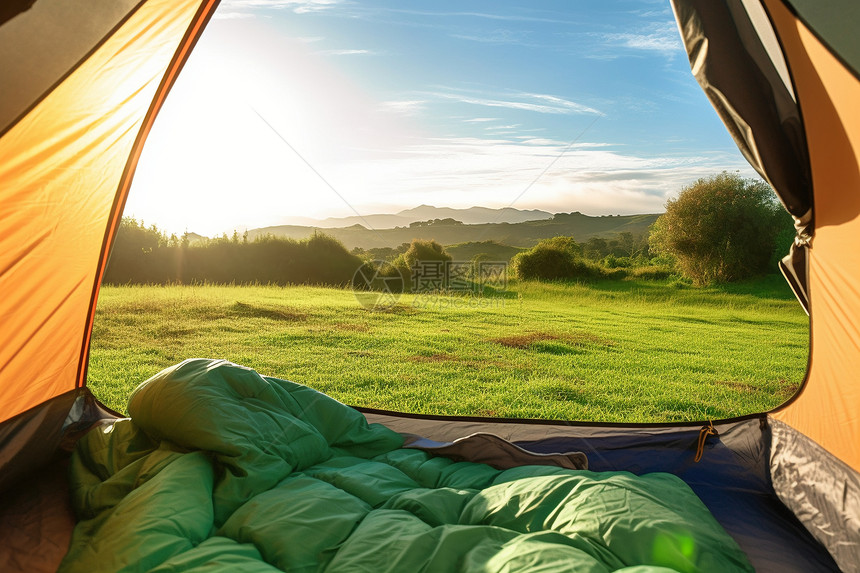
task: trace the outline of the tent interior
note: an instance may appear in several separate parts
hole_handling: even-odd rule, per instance
[[[810,317],[810,355],[806,378],[796,396],[774,410],[723,420],[675,423],[630,424],[418,415],[359,408],[365,419],[401,434],[410,447],[462,461],[486,462],[502,472],[535,463],[535,456],[582,451],[592,472],[669,473],[686,483],[740,548],[756,571],[860,571],[860,387],[853,378],[860,368],[860,254],[855,247],[860,231],[860,45],[852,31],[860,7],[847,0],[821,7],[811,0],[672,0],[672,4],[693,73],[746,159],[775,190],[795,222],[798,236],[780,268]],[[3,88],[0,103],[0,314],[3,318],[0,348],[0,569],[11,571],[55,571],[67,553],[76,523],[67,473],[75,443],[99,439],[97,429],[113,428],[122,416],[102,405],[87,387],[87,368],[97,296],[143,146],[173,85],[217,7],[218,0],[93,1],[85,8],[59,0],[9,2],[0,9],[0,69]],[[498,436],[503,445],[466,438],[475,434]]]

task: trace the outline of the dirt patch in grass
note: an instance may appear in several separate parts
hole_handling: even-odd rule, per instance
[[[412,306],[401,304],[395,304],[388,306],[379,305],[381,306],[365,309],[369,312],[385,314],[406,314],[408,315],[415,314],[419,311]]]
[[[279,321],[302,321],[307,320],[307,314],[288,307],[283,307],[279,308],[259,306],[236,301],[230,308],[231,313],[235,316],[255,318],[264,318]]]
[[[351,356],[364,357],[369,357],[373,355],[371,352],[362,350],[349,350],[348,352],[347,350],[347,355]]]
[[[522,349],[529,349],[538,342],[553,341],[576,347],[590,345],[610,347],[616,345],[613,340],[602,337],[585,332],[578,332],[561,334],[546,332],[532,332],[523,334],[503,337],[491,339],[492,342],[508,347]]]
[[[784,400],[787,400],[793,397],[800,390],[801,384],[799,383],[788,383],[785,379],[780,379],[779,382],[780,386],[780,390],[778,392],[778,396]]]
[[[503,337],[492,339],[492,342],[505,346],[514,348],[527,349],[535,342],[549,340],[557,340],[559,337],[553,334],[541,332],[533,332],[533,333]]]

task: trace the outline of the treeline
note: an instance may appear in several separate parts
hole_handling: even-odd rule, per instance
[[[398,277],[398,284],[387,283],[387,289],[412,291],[413,272],[420,264],[432,261],[451,261],[451,257],[437,241],[415,240],[384,252],[348,251],[342,243],[333,237],[319,233],[302,240],[262,236],[249,241],[247,235],[191,240],[187,233],[181,237],[166,234],[153,225],[148,227],[133,218],[123,218],[114,243],[103,282],[115,285],[140,284],[188,284],[203,283],[226,284],[313,284],[337,286],[351,286],[361,289],[382,287],[379,281],[367,283],[366,278],[375,276],[381,279]],[[388,263],[379,267],[372,262],[386,259]]]
[[[438,218],[425,221],[416,221],[409,224],[409,228],[441,226],[464,225],[463,221],[459,221],[452,218],[437,219]]]
[[[641,266],[650,264],[655,255],[651,251],[647,233],[634,234],[630,232],[621,232],[617,236],[609,238],[593,237],[582,243],[578,243],[577,253],[583,258],[610,268],[621,268]],[[403,243],[396,247],[386,247],[365,249],[358,247],[354,248],[349,252],[366,260],[375,260],[392,262],[408,251],[412,243]],[[494,241],[486,241],[496,246],[506,247]],[[658,262],[665,263],[664,258],[660,258]],[[480,243],[468,243],[477,245]],[[426,242],[418,240],[419,243]]]
[[[634,235],[630,232],[620,232],[617,237],[607,239],[600,237],[591,237],[585,242],[578,245],[580,254],[586,259],[603,265],[609,268],[633,267],[652,264],[653,256],[651,252],[647,234]]]
[[[658,218],[647,235],[622,232],[610,238],[592,237],[580,244],[568,235],[546,239],[511,258],[511,275],[528,280],[566,280],[633,277],[664,278],[676,272],[697,285],[738,280],[775,270],[777,259],[786,253],[794,235],[792,220],[779,205],[769,187],[763,182],[743,179],[734,174],[724,173],[695,182],[667,204],[667,212]],[[350,285],[361,268],[359,288],[376,288],[374,283],[365,285],[367,276],[383,279],[401,277],[402,290],[411,290],[415,281],[436,284],[415,271],[456,268],[465,280],[475,280],[477,269],[490,261],[491,255],[478,253],[471,261],[455,261],[436,240],[414,239],[397,247],[347,250],[338,239],[320,233],[301,240],[260,236],[249,242],[247,235],[190,241],[191,236],[169,236],[132,218],[122,219],[103,282],[111,284],[234,283]],[[449,220],[433,220],[424,224],[449,224]],[[580,214],[561,215],[572,218]]]
[[[410,243],[403,243],[397,247],[382,247],[365,249],[358,247],[352,249],[351,253],[366,260],[374,260],[391,262],[396,259],[399,255],[403,254],[410,248]]]
[[[326,235],[318,234],[304,240],[296,240],[262,236],[249,241],[246,236],[233,235],[191,242],[188,236],[167,235],[154,226],[148,227],[132,218],[123,218],[110,257],[104,280],[108,284],[161,284],[178,283],[189,284],[205,282],[223,284],[235,283],[348,285],[363,262],[361,258],[348,252],[340,242]]]

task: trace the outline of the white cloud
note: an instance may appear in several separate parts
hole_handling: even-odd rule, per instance
[[[242,12],[248,10],[271,9],[290,9],[296,13],[306,13],[322,11],[333,7],[341,2],[341,0],[222,0],[215,18],[224,18],[223,14],[236,14],[240,13],[248,15],[240,17],[253,17],[253,14]],[[225,16],[228,18],[234,18],[238,16]]]
[[[662,35],[652,34],[645,35],[631,34],[612,34],[610,39],[619,41],[622,46],[634,49],[658,51],[663,52],[676,51],[680,46],[678,41],[674,38],[670,38]]]
[[[449,34],[453,38],[481,43],[494,44],[507,44],[530,45],[528,41],[531,36],[531,32],[505,29],[497,29],[490,31],[485,31],[479,34]]]
[[[535,99],[539,101],[543,101],[563,109],[567,109],[574,113],[587,113],[601,115],[606,115],[597,110],[578,103],[554,96],[545,94],[525,93],[521,96]]]
[[[670,56],[683,53],[683,46],[676,25],[673,21],[646,26],[644,33],[611,33],[603,35],[603,39],[610,45],[636,50],[658,52]]]
[[[373,51],[365,49],[333,49],[329,50],[325,50],[317,52],[318,54],[327,55],[334,55],[338,56],[349,55],[373,55],[377,53]]]
[[[568,100],[554,96],[541,94],[520,93],[514,96],[518,99],[501,99],[482,97],[447,91],[449,92],[432,92],[428,95],[438,98],[452,100],[464,103],[489,107],[514,109],[549,114],[587,114],[604,115],[603,113],[593,108]]]
[[[425,108],[426,101],[422,100],[402,100],[400,101],[385,101],[380,104],[380,108],[384,111],[410,116],[415,115],[423,111]]]
[[[520,142],[528,145],[540,145],[544,146],[549,145],[562,145],[562,143],[554,140],[543,138],[536,138],[529,136],[520,136],[516,138],[523,140]]]
[[[482,12],[447,12],[425,11],[389,8],[388,12],[433,17],[475,18],[502,21],[529,22],[536,22],[558,24],[577,24],[577,22],[555,18],[531,17],[512,14],[506,14]]]

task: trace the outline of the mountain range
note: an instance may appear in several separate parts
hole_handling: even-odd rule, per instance
[[[473,208],[459,210],[422,206],[390,216],[401,216],[405,212],[404,220],[410,222],[446,219],[450,221],[435,224],[409,227],[409,223],[387,228],[373,226],[369,228],[361,223],[338,227],[324,227],[317,225],[281,225],[248,230],[248,239],[264,235],[297,239],[304,239],[319,231],[339,239],[349,250],[357,247],[365,249],[397,246],[415,239],[435,240],[444,245],[474,242],[493,241],[514,247],[529,248],[543,239],[561,235],[573,237],[577,242],[584,242],[593,236],[611,238],[628,231],[637,237],[647,233],[659,214],[589,216],[578,212],[552,214],[541,211],[522,211],[514,209],[499,209]],[[505,217],[522,217],[540,215],[540,219],[527,219],[516,222],[498,221]],[[466,224],[464,212],[475,216],[470,220],[482,222]],[[342,218],[341,222],[350,222],[354,218]],[[364,217],[365,223],[371,223],[371,217]],[[498,220],[493,222],[494,214]]]
[[[537,210],[522,210],[510,207],[499,209],[476,206],[464,209],[423,205],[401,211],[394,214],[376,214],[330,218],[320,220],[302,217],[289,217],[284,219],[284,225],[323,228],[335,228],[348,227],[358,224],[367,228],[382,229],[392,229],[396,227],[407,226],[412,222],[451,218],[466,224],[505,223],[518,223],[527,221],[552,219],[553,214],[545,211]]]

